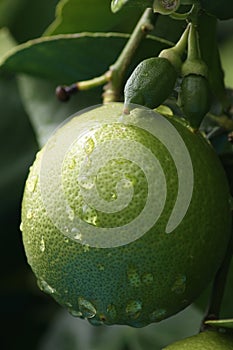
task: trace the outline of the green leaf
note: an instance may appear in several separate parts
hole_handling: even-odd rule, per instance
[[[112,0],[111,5],[111,9],[114,13],[117,12],[122,9],[125,5],[134,6],[138,6],[142,8],[151,7],[152,7],[153,1],[154,0]]]
[[[222,328],[228,328],[233,329],[233,319],[222,319],[220,320],[208,320],[204,323],[215,327]]]
[[[88,31],[89,32],[106,32],[119,30],[122,32],[131,32],[137,21],[140,14],[140,9],[133,9],[133,11],[125,10],[120,13],[115,15],[111,12],[109,0],[98,0],[98,6],[96,6],[96,0],[74,0],[61,0],[57,5],[55,21],[47,28],[44,35],[68,34]]]
[[[62,35],[42,38],[30,41],[17,47],[0,60],[0,70],[4,70],[12,72],[28,74],[53,81],[59,84],[68,84],[75,81],[86,80],[104,73],[108,68],[117,58],[124,46],[129,36],[125,34],[107,33],[82,33],[78,34]],[[144,58],[156,55],[161,49],[168,46],[168,42],[155,37],[149,37],[142,44],[133,63],[133,67]]]

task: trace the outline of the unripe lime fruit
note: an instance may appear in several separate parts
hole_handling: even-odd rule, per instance
[[[127,81],[124,90],[125,107],[131,104],[139,104],[151,108],[155,108],[162,104],[169,96],[172,92],[174,88],[178,74],[174,66],[170,62],[167,58],[161,57],[153,57],[144,60],[140,62],[131,75]]]
[[[40,288],[51,295],[74,315],[86,318],[93,324],[125,324],[136,327],[141,327],[168,317],[189,305],[201,292],[213,277],[223,257],[230,233],[230,210],[228,188],[224,172],[213,149],[199,133],[195,134],[174,118],[168,119],[149,109],[134,105],[129,115],[122,114],[123,103],[112,103],[97,107],[73,118],[57,130],[37,156],[26,183],[22,207],[22,223],[23,239],[28,261],[37,277]]]
[[[196,335],[176,342],[172,344],[165,348],[163,349],[170,350],[232,350],[233,348],[233,336],[226,334],[220,333],[216,331],[206,331]]]

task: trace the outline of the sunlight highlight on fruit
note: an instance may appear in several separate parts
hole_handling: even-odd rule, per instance
[[[127,244],[137,239],[147,232],[155,225],[163,210],[167,197],[167,188],[163,165],[149,147],[127,135],[136,135],[143,132],[153,144],[153,139],[165,146],[176,167],[178,187],[176,200],[166,227],[166,232],[171,233],[182,220],[190,204],[193,188],[193,171],[191,159],[186,146],[176,129],[170,122],[159,114],[149,109],[132,104],[130,114],[125,115],[116,103],[110,113],[106,112],[110,107],[103,106],[95,108],[98,120],[88,117],[93,113],[93,109],[88,110],[75,117],[61,128],[51,137],[46,146],[43,154],[40,173],[40,185],[43,201],[48,215],[56,227],[68,237],[75,239],[77,231],[81,233],[78,237],[79,241],[94,247],[108,248]],[[139,175],[145,177],[144,189],[147,194],[144,207],[134,216],[137,203],[135,199],[133,182],[129,176],[131,164],[141,171]],[[76,185],[79,196],[83,198],[82,215],[77,215],[71,205],[72,200],[66,192],[63,182],[64,178],[70,177],[73,173],[77,174]],[[131,210],[127,215],[127,221],[124,225],[114,224],[106,228],[98,225],[98,212],[112,214],[123,212],[128,207],[130,202],[134,203]],[[99,195],[98,186],[103,186],[107,192],[112,192],[112,197],[109,201]],[[121,177],[112,190],[107,175],[115,178],[120,170]],[[110,174],[106,174],[101,183],[101,172],[114,161],[114,169],[110,169]],[[92,218],[91,223],[83,213]],[[58,203],[57,207],[53,205],[54,201]],[[115,172],[116,176],[112,176],[111,172]],[[153,180],[156,173],[156,181]],[[185,166],[186,172],[182,171]]]

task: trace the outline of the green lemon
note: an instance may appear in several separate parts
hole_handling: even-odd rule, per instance
[[[232,350],[233,348],[233,336],[229,335],[215,331],[206,331],[196,335],[179,341],[172,344],[165,348],[163,349],[170,350]]]
[[[87,319],[92,325],[107,324],[123,324],[135,327],[142,327],[166,318],[178,312],[194,301],[214,276],[223,258],[230,233],[231,220],[228,187],[224,172],[215,152],[200,133],[194,133],[175,118],[166,118],[149,109],[135,106],[128,115],[122,113],[123,103],[111,103],[86,111],[70,120],[56,131],[38,154],[27,179],[22,206],[22,220],[21,227],[27,258],[38,280],[39,287],[50,295],[60,304],[68,309],[72,315]]]
[[[151,57],[153,58],[146,59],[139,63],[127,81],[124,90],[124,97],[126,109],[129,104],[139,104],[151,108],[155,108],[162,104],[169,96],[172,92],[174,88],[178,74],[174,66],[170,62],[167,58],[161,57]]]

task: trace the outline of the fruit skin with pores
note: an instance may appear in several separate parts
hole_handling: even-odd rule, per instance
[[[122,324],[137,327],[142,327],[161,320],[180,311],[196,299],[214,276],[223,258],[230,234],[231,217],[230,212],[228,187],[224,172],[214,151],[201,134],[194,133],[175,118],[166,119],[183,139],[191,158],[194,176],[193,192],[190,204],[180,224],[170,233],[164,232],[175,203],[178,189],[177,168],[165,145],[149,132],[134,124],[122,123],[123,103],[112,103],[92,110],[72,119],[54,133],[54,142],[39,152],[29,174],[25,188],[22,206],[22,222],[21,227],[24,245],[28,261],[37,278],[40,288],[51,295],[57,302],[68,309],[72,315],[88,319],[93,325],[106,324]],[[119,246],[100,247],[91,246],[62,232],[49,216],[42,194],[43,181],[41,173],[45,153],[54,147],[56,156],[56,147],[60,148],[59,140],[70,130],[77,130],[83,136],[71,145],[62,161],[61,174],[62,187],[67,201],[72,209],[71,216],[78,216],[88,224],[97,238],[96,227],[106,227],[109,231],[114,227],[122,227],[130,223],[144,208],[147,198],[148,184],[143,172],[137,165],[127,159],[128,149],[123,149],[121,158],[113,159],[104,164],[105,154],[98,154],[99,162],[104,161],[99,169],[95,184],[101,197],[110,202],[117,199],[117,185],[123,177],[130,181],[134,188],[134,195],[129,205],[117,213],[105,213],[93,208],[83,211],[85,205],[78,182],[81,163],[89,161],[95,150],[106,143],[127,141],[141,144],[160,162],[165,175],[167,192],[165,205],[155,225],[139,238]],[[59,200],[53,194],[50,205],[58,210],[60,205]],[[143,111],[136,120],[147,119],[147,112]],[[56,175],[52,170],[47,176],[51,181]],[[158,181],[159,174],[154,173],[154,182]],[[90,128],[91,121],[95,123],[95,128]],[[184,168],[182,174],[187,174],[188,169]],[[62,212],[58,219],[63,222]],[[132,110],[132,121],[136,112]],[[147,167],[154,165],[148,162]],[[158,204],[161,199],[159,195]]]
[[[163,349],[164,350],[232,350],[233,348],[233,336],[228,334],[221,333],[211,330],[213,331],[206,331],[185,339],[176,342],[170,345]]]

